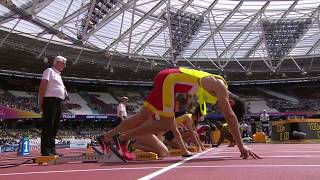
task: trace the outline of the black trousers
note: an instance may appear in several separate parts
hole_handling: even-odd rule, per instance
[[[62,99],[53,97],[45,97],[43,103],[43,122],[42,126],[41,143],[41,154],[48,154],[54,152],[55,152],[55,140],[60,122],[61,115]]]
[[[262,131],[266,134],[264,135],[269,136],[269,126],[263,126],[262,124]]]

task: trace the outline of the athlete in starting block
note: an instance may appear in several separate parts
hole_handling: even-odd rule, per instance
[[[232,135],[229,130],[229,128],[227,123],[224,123],[224,124],[219,121],[215,122],[212,128],[213,131],[216,127],[219,131],[220,129],[220,136],[218,141],[216,142],[218,143],[212,146],[217,147],[222,143],[223,143],[225,139],[229,140],[230,141],[230,145],[229,143],[228,147],[233,147],[235,146],[235,142]]]
[[[216,104],[217,102],[229,126],[232,134],[238,147],[242,157],[246,159],[251,156],[254,158],[260,158],[257,154],[243,144],[241,139],[238,122],[237,118],[235,114],[244,114],[244,103],[240,101],[237,97],[228,91],[226,81],[220,76],[201,71],[190,69],[180,67],[180,68],[162,70],[154,77],[154,87],[149,95],[140,111],[125,121],[121,122],[119,126],[107,132],[102,138],[100,142],[105,147],[109,145],[112,140],[118,145],[122,152],[124,158],[130,157],[124,144],[120,146],[117,141],[122,142],[138,136],[163,132],[172,129],[174,125],[174,111],[175,93],[181,93],[196,94],[200,105],[201,114],[206,115],[206,103]],[[185,154],[191,155],[183,143],[182,137],[177,128],[173,129],[180,135],[177,138],[179,143],[183,148]],[[236,102],[233,110],[229,102],[229,98]],[[117,136],[118,132],[121,134]]]
[[[198,106],[194,111],[191,115],[191,113],[187,113],[179,116],[175,118],[178,127],[183,139],[185,142],[189,140],[192,143],[196,146],[198,152],[203,150],[204,152],[205,148],[202,143],[197,132],[196,127],[198,123],[202,117],[200,111],[200,107]],[[178,144],[176,143],[177,141],[176,135],[171,131],[169,131],[164,134],[164,142],[174,148],[179,148]]]

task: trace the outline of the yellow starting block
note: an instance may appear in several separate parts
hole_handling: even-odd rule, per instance
[[[196,147],[188,147],[188,149],[187,147],[188,151],[193,152],[198,152]]]
[[[37,157],[34,161],[34,163],[41,164],[50,163],[48,162],[53,162],[60,156],[41,156]]]
[[[182,156],[183,154],[183,150],[181,149],[170,149],[169,152],[170,155],[173,156]],[[187,149],[191,152],[197,152],[197,148],[195,147],[188,147]]]
[[[140,161],[139,160],[143,161],[150,160],[158,160],[159,158],[158,159],[158,154],[157,154],[153,152],[149,152],[137,151],[132,152],[135,154],[135,160],[136,160]]]

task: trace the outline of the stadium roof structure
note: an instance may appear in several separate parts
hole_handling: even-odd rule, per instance
[[[228,79],[233,80],[280,78],[315,76],[320,76],[320,0],[284,0],[278,1],[248,0],[149,0],[18,0],[0,0],[0,45],[27,51],[33,53],[37,57],[47,57],[59,54],[68,57],[74,65],[86,62],[101,64],[106,70],[115,67],[131,68],[135,72],[141,70],[156,70],[176,66],[183,66],[206,70],[210,72],[222,74]]]

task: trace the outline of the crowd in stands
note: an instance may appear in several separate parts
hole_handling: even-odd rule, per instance
[[[285,86],[285,88],[269,85],[271,86],[238,86],[230,87],[231,91],[248,101],[254,101],[254,98],[265,101],[267,107],[274,108],[280,112],[297,111],[320,111],[320,100],[319,85],[315,84],[310,85],[295,85]],[[88,85],[80,86],[79,85],[67,85],[68,92],[74,92],[79,94],[85,101],[90,108],[99,114],[115,114],[118,103],[121,97],[125,96],[129,98],[129,102],[127,106],[128,115],[133,114],[139,110],[152,87],[128,86],[90,85],[90,89],[86,89]],[[30,80],[1,77],[0,79],[1,83],[0,88],[0,106],[20,109],[29,111],[40,112],[37,103],[37,92],[39,80]],[[67,99],[63,102],[63,112],[66,113],[75,112],[83,107],[82,106]],[[294,102],[276,97],[272,97],[272,95],[263,92],[264,88],[266,90],[270,90],[281,93],[299,100],[298,102]],[[101,92],[110,94],[117,102],[110,102],[100,97],[100,94],[90,94],[86,92],[94,92],[95,88]],[[21,91],[29,95],[28,97],[16,96],[10,92],[10,90]],[[214,107],[209,107],[209,110],[215,113],[219,113],[218,109]],[[251,109],[250,107],[250,103],[248,103],[248,107],[249,114]]]
[[[14,108],[22,110],[30,111],[39,112],[37,102],[37,100],[35,96],[31,98],[29,97],[17,97],[7,92],[3,93],[5,94],[0,94],[0,106],[8,107],[10,108]]]
[[[39,113],[40,111],[38,105],[37,95],[35,92],[31,92],[32,96],[30,97],[25,97],[15,96],[12,94],[8,92],[4,92],[3,94],[0,94],[0,106],[5,107],[17,109],[27,111],[31,111]],[[69,100],[67,100],[63,102],[63,111],[64,113],[68,113],[69,111],[67,110],[72,109],[80,109],[81,107],[80,105],[69,102]]]
[[[29,137],[30,138],[35,138],[39,137],[39,133],[38,130],[32,129],[28,130],[16,129],[4,129],[0,130],[0,146],[3,145],[13,145],[18,143],[21,137],[25,136],[25,135]]]
[[[75,103],[71,103],[69,99],[67,97],[65,101],[63,101],[62,106],[63,113],[69,113],[69,111],[67,110],[73,109],[77,110],[81,109],[81,106],[80,105]]]
[[[298,103],[295,103],[288,101],[280,99],[271,99],[267,102],[270,107],[278,109],[280,112],[297,111],[319,111],[320,109],[320,99],[306,99],[302,100]]]
[[[269,98],[271,97],[265,99],[267,107],[268,106],[276,109],[280,112],[301,111],[320,111],[320,97],[316,97],[311,99],[300,99],[298,103],[278,98]],[[33,96],[25,97],[15,96],[9,92],[5,90],[0,96],[0,106],[35,112],[39,113],[37,98],[37,92],[27,92]],[[86,99],[89,107],[95,110],[100,114],[116,114],[116,109],[118,104],[114,103],[108,103],[97,98],[97,95],[88,94]],[[127,108],[128,114],[133,114],[139,110],[143,103],[143,99],[142,97],[144,93],[119,93],[119,90],[117,94],[114,98],[118,100],[120,97],[125,96],[129,97],[129,102]],[[81,109],[81,105],[73,103],[67,98],[63,103],[63,113],[70,113],[70,109],[77,110]],[[219,110],[215,107],[208,107],[209,111],[213,113],[219,113]],[[250,112],[250,102],[247,107]],[[113,94],[114,90],[109,93]]]
[[[6,131],[0,130],[0,146],[5,145],[10,145],[17,144],[18,142],[19,137],[16,135]]]
[[[83,98],[84,97],[87,101],[89,106],[90,107],[95,110],[96,110],[101,114],[116,114],[116,105],[112,103],[113,104],[106,103],[103,101],[97,98],[98,95],[94,95],[83,92],[81,93]]]

